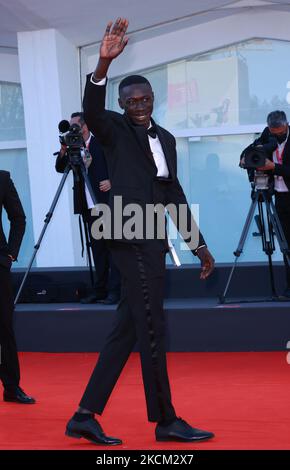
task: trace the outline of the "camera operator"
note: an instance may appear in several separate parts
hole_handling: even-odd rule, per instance
[[[267,152],[267,157],[264,166],[258,167],[257,171],[263,171],[270,175],[270,183],[273,187],[275,198],[275,204],[278,216],[286,239],[290,248],[290,149],[289,126],[285,112],[277,110],[270,113],[267,117],[267,122],[268,126],[264,129],[260,137],[253,144],[257,146],[261,145],[271,150]],[[286,271],[287,287],[283,296],[290,297],[290,268],[284,255],[284,260]],[[248,170],[250,182],[253,178],[254,170]],[[245,164],[243,157],[241,163],[242,168]]]
[[[104,239],[97,240],[91,236],[91,228],[97,216],[91,216],[91,210],[94,206],[93,201],[82,177],[77,180],[74,177],[74,213],[82,215],[89,227],[90,241],[94,262],[96,278],[93,290],[91,294],[81,300],[81,303],[88,303],[101,302],[107,304],[113,304],[118,302],[120,297],[120,276],[117,268],[112,261],[111,256]],[[82,112],[76,112],[71,115],[70,125],[76,124],[80,126],[87,151],[84,157],[84,161],[92,188],[99,203],[108,203],[111,186],[108,176],[108,171],[102,149],[98,143],[97,139],[89,131],[84,119]],[[56,171],[63,173],[69,161],[66,144],[62,144],[56,162]]]

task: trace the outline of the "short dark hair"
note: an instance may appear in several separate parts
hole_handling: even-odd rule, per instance
[[[285,125],[289,123],[288,122],[286,115],[284,111],[277,110],[268,114],[267,119],[267,123],[269,128],[277,128]]]
[[[82,112],[75,112],[71,114],[71,119],[77,117],[81,118],[80,119],[81,126],[82,125],[86,124],[85,123],[84,117],[84,113]]]
[[[152,88],[150,82],[145,77],[138,75],[130,75],[121,80],[120,84],[119,85],[119,94],[120,96],[122,89],[126,87],[131,85],[140,84],[146,84],[150,86],[150,88]]]

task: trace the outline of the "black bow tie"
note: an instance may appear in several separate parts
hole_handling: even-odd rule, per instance
[[[151,126],[148,130],[147,128],[147,134],[151,137],[155,139],[157,135],[157,131],[155,126]]]

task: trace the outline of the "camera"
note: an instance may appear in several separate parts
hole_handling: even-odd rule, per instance
[[[273,152],[277,147],[277,139],[274,137],[269,137],[268,143],[262,144],[256,141],[245,149],[242,153],[240,159],[244,158],[243,168],[248,169],[256,169],[265,165],[266,159],[270,157]]]
[[[71,163],[75,165],[83,163],[82,157],[85,152],[85,146],[81,128],[78,124],[69,125],[71,124],[66,120],[64,120],[59,123],[58,127],[60,132],[59,139],[60,143],[67,146],[67,152]]]
[[[64,120],[60,122],[58,126],[60,133],[59,137],[60,143],[69,147],[80,148],[84,146],[84,142],[81,127],[77,124],[70,125],[68,121]]]

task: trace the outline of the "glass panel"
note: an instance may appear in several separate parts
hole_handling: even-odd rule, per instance
[[[25,140],[25,132],[24,113],[21,87],[19,84],[3,82],[0,82],[0,141],[21,140]]]
[[[271,40],[265,39],[254,39],[202,55],[195,59],[199,61],[225,61],[226,64],[229,59],[235,59],[237,68],[236,75],[236,81],[238,86],[236,98],[234,102],[229,104],[229,111],[238,107],[239,124],[257,124],[264,123],[268,113],[276,109],[282,109],[287,113],[290,108],[290,83],[289,79],[290,75],[290,62],[284,59],[289,55],[290,47],[290,43],[286,41]],[[214,75],[216,81],[215,69]]]
[[[178,158],[178,173],[189,203],[199,204],[199,220],[201,230],[217,262],[232,262],[234,258],[233,252],[237,247],[251,202],[251,187],[247,177],[247,172],[238,167],[239,157],[243,149],[254,140],[254,135],[206,137],[193,142],[188,139],[177,139]],[[241,261],[267,261],[266,255],[262,252],[261,238],[252,235],[259,230],[253,220],[248,236],[244,251],[240,258]],[[182,262],[192,262],[191,253],[180,252]],[[275,252],[273,260],[282,260],[278,245]]]
[[[26,222],[27,222],[25,235],[22,244],[17,263],[14,264],[15,267],[25,267],[27,266],[32,254],[34,243],[32,221],[32,216],[30,194],[30,189],[28,173],[27,158],[26,150],[0,150],[0,169],[3,170],[9,171],[23,205],[26,216]],[[9,224],[5,210],[3,210],[4,231],[7,237],[9,229]]]
[[[155,94],[155,117],[162,126],[172,129],[181,129],[188,128],[192,129],[255,124],[265,123],[267,114],[275,109],[283,109],[287,113],[290,108],[290,62],[284,60],[290,53],[290,42],[259,39],[255,39],[191,58],[141,72],[151,81]],[[111,81],[110,109],[118,110],[117,95],[117,89],[120,79]]]

